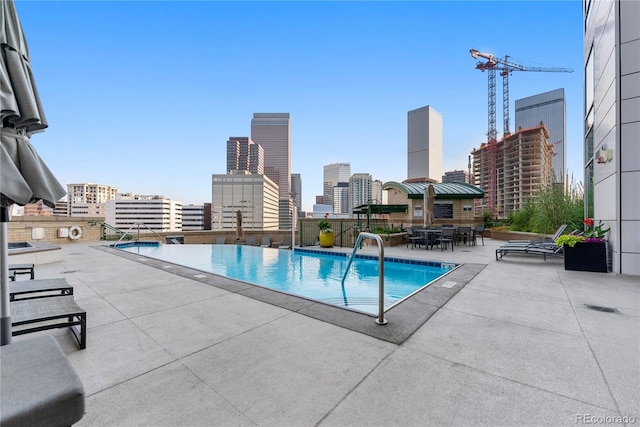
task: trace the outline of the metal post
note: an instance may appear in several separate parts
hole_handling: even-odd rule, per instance
[[[344,297],[346,301],[346,294],[344,291],[344,284],[348,271],[363,238],[371,238],[377,241],[379,251],[379,314],[375,322],[380,325],[384,325],[388,323],[384,318],[384,245],[380,236],[376,234],[365,232],[361,232],[359,235],[344,272],[342,279],[342,284]]]
[[[10,310],[8,262],[8,234],[9,206],[0,206],[0,273],[1,297],[0,334],[0,345],[6,345],[11,343],[12,339],[11,317]]]
[[[428,186],[426,186],[423,193],[423,228],[426,228],[427,226],[427,213],[426,208],[427,198],[427,194]]]
[[[293,209],[292,232],[291,239],[292,244],[291,249],[293,252],[295,249],[295,237],[297,221],[297,208],[294,204]]]

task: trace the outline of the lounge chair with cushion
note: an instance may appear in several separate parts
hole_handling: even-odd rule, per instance
[[[290,235],[285,235],[282,240],[282,241],[278,247],[280,249],[291,249],[292,247],[292,239]]]
[[[39,298],[54,296],[73,295],[73,287],[67,283],[66,279],[62,278],[53,278],[51,279],[41,279],[25,281],[11,282],[9,287],[10,301]]]
[[[563,250],[562,246],[557,246],[553,244],[548,244],[532,244],[524,246],[515,246],[506,244],[496,249],[496,260],[501,260],[504,255],[511,254],[543,256],[543,259],[546,261],[547,256],[563,256]]]
[[[85,395],[83,384],[54,337],[46,335],[13,342],[0,348],[0,386],[1,390],[0,409],[0,426],[71,426],[83,417],[85,410]]]
[[[219,237],[217,238],[216,239],[216,240],[215,244],[225,244],[225,238],[223,237]]]
[[[270,247],[271,245],[271,241],[269,237],[267,236],[265,236],[261,238],[260,246],[263,247]]]
[[[562,224],[557,230],[553,236],[549,238],[550,237],[544,237],[540,239],[522,240],[510,240],[502,246],[510,245],[515,246],[526,246],[532,244],[552,245],[555,246],[555,242],[558,237],[563,233],[567,226],[566,224]]]
[[[257,245],[256,244],[255,236],[247,236],[246,240],[245,241],[245,245],[253,246]]]
[[[12,335],[15,336],[52,329],[57,329],[69,327],[81,348],[86,349],[86,311],[77,305],[73,295],[64,295],[62,296],[44,297],[40,298],[17,300],[10,302],[10,307],[12,327]],[[76,329],[79,325],[80,330]]]

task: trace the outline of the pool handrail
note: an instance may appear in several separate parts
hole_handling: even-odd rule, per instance
[[[376,240],[378,246],[379,258],[379,311],[378,318],[374,321],[379,325],[384,325],[388,323],[384,318],[384,245],[380,236],[374,233],[360,232],[351,255],[349,258],[347,265],[342,278],[342,287],[344,288],[345,279],[357,251],[363,238],[370,238]]]

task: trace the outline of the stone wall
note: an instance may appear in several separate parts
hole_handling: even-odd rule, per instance
[[[100,224],[104,219],[100,217],[77,217],[55,216],[13,216],[8,223],[8,242],[17,242],[44,241],[56,244],[62,244],[85,240],[95,241],[101,239],[101,228]],[[81,236],[77,240],[73,240],[67,237],[60,237],[60,229],[67,229],[75,226],[79,227],[81,231]],[[44,234],[39,235],[40,231]]]
[[[8,224],[8,242],[26,242],[43,241],[55,244],[67,244],[84,241],[100,241],[102,237],[102,227],[103,217],[77,217],[55,216],[13,216]],[[155,233],[141,227],[139,235],[137,229],[129,231],[134,240],[159,241],[164,241],[167,236],[181,236],[185,244],[215,244],[218,237],[224,237],[226,244],[236,243],[237,236],[235,231],[178,231]],[[252,230],[244,232],[239,242],[243,244],[247,236],[254,236],[258,244],[264,236],[270,237],[271,242],[282,242],[285,235],[290,236],[291,230],[275,231]],[[74,240],[67,237],[60,237],[60,229],[68,229],[74,226],[79,227],[82,233],[78,239]],[[38,237],[38,229],[43,231],[43,238]]]

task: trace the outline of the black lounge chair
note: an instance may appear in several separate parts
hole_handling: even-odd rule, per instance
[[[543,259],[546,261],[547,256],[556,257],[563,257],[563,247],[549,244],[544,244],[540,245],[532,244],[526,246],[512,246],[504,245],[496,249],[496,260],[501,260],[503,256],[511,253],[513,254],[543,256]]]
[[[540,239],[522,240],[510,240],[501,246],[525,246],[533,244],[542,245],[554,245],[555,247],[555,242],[558,237],[563,233],[567,226],[566,224],[562,224],[557,230],[553,236],[549,238],[550,237],[544,237]]]
[[[12,301],[10,304],[12,327],[12,335],[15,336],[52,329],[58,329],[68,327],[70,328],[81,349],[86,349],[86,311],[77,305],[72,295],[66,295],[62,296],[46,297],[31,299],[27,299]],[[81,329],[78,331],[77,326]]]
[[[17,275],[29,274],[32,281],[35,277],[35,268],[34,264],[24,263],[26,264],[9,264],[9,273],[11,280],[15,280]]]
[[[81,380],[67,359],[56,339],[51,336],[42,336],[15,342],[0,347],[0,384],[2,397],[0,401],[0,426],[71,426],[83,417],[85,409],[85,394]]]
[[[51,279],[36,279],[27,281],[11,282],[9,288],[10,301],[48,297],[54,296],[73,295],[73,287],[67,283],[66,279],[62,278],[53,278]]]

